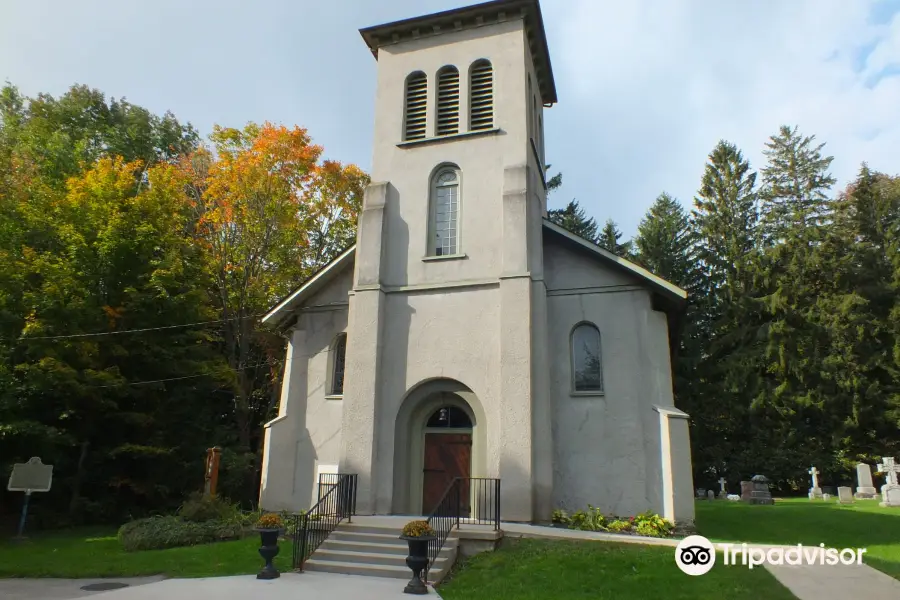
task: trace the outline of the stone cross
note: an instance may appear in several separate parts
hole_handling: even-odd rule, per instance
[[[726,490],[725,488],[726,484],[726,480],[723,476],[718,479],[718,483],[720,484],[720,492],[725,495]]]
[[[819,473],[817,469],[813,466],[808,471],[812,477],[812,489],[819,488],[818,477],[817,477]]]
[[[898,485],[898,473],[900,473],[900,465],[896,465],[893,457],[882,457],[882,463],[877,464],[876,468],[880,472],[884,473],[886,475],[889,485],[896,486]]]

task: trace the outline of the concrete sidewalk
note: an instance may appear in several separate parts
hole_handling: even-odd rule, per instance
[[[66,600],[98,595],[105,592],[81,590],[83,586],[101,583],[117,583],[128,584],[126,590],[163,581],[164,576],[154,576],[150,577],[135,577],[84,579],[43,578],[31,579],[0,579],[0,600]]]
[[[402,592],[406,582],[402,580],[311,572],[301,573],[283,573],[281,578],[269,581],[257,580],[254,575],[209,578],[156,580],[155,582],[94,594],[92,600],[194,600],[212,598],[219,600],[246,600],[250,598],[277,598],[281,600],[308,600],[321,598],[331,600],[401,600],[410,598]],[[83,596],[84,592],[78,595],[79,586],[95,580],[33,580],[0,580],[0,597],[4,600],[66,600]],[[58,595],[67,588],[60,584],[64,581],[70,583],[68,589],[72,595]],[[429,589],[429,596],[439,598],[434,590]],[[109,580],[127,582],[128,578]]]
[[[868,600],[900,600],[900,582],[874,568],[864,565],[848,565],[826,566],[821,565],[785,566],[766,565],[766,569],[775,576],[778,581],[787,588],[800,600],[846,600],[856,598]]]

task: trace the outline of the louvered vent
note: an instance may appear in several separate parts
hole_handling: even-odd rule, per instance
[[[456,134],[459,130],[459,71],[454,67],[448,67],[439,72],[438,78],[437,136]]]
[[[426,137],[426,113],[427,91],[427,76],[421,72],[411,74],[407,79],[406,96],[405,140],[412,140],[422,139]]]
[[[470,130],[492,129],[493,125],[493,81],[492,64],[485,60],[476,63],[471,69],[470,102]]]

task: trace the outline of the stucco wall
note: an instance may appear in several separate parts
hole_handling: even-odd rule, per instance
[[[500,275],[502,260],[498,228],[502,218],[503,169],[511,165],[526,165],[528,158],[524,58],[527,54],[521,20],[514,18],[506,22],[388,46],[379,50],[372,176],[373,181],[388,181],[395,192],[388,198],[384,213],[386,250],[381,283],[390,286],[418,285],[495,278]],[[466,132],[468,124],[468,75],[470,64],[482,58],[490,59],[493,67],[494,85],[494,125],[500,131],[463,138],[448,138],[402,146],[403,109],[406,77],[412,72],[422,70],[428,75],[428,137],[434,136],[436,77],[439,70],[446,65],[454,65],[460,70],[460,132]],[[456,164],[461,170],[459,253],[467,255],[465,259],[428,262],[422,260],[428,253],[428,213],[430,181],[435,169],[444,164]]]
[[[347,295],[352,282],[352,265],[348,265],[342,272],[304,303],[305,309],[298,311],[296,324],[289,334],[289,344],[279,408],[279,417],[267,426],[262,485],[260,503],[264,508],[272,510],[295,510],[308,509],[316,499],[316,482],[320,467],[329,473],[340,463],[342,400],[325,398],[330,395],[332,360],[331,350],[337,335],[347,329]]]
[[[577,510],[591,504],[610,514],[629,515],[648,509],[661,512],[660,482],[661,476],[658,414],[652,410],[654,404],[667,403],[659,385],[648,383],[659,379],[651,370],[664,367],[655,346],[659,339],[657,331],[666,321],[652,310],[650,292],[635,285],[639,282],[605,267],[585,252],[569,247],[549,234],[544,241],[548,295],[548,326],[551,403],[553,411],[554,471],[554,506]],[[604,390],[602,395],[573,395],[570,360],[570,332],[581,321],[591,322],[600,329]]]

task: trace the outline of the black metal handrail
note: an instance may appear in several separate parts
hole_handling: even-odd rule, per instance
[[[500,529],[500,479],[484,478],[467,478],[455,477],[447,487],[441,499],[429,515],[427,521],[436,534],[436,539],[429,542],[429,561],[425,571],[426,582],[429,570],[436,560],[452,530],[459,527],[461,523],[477,525],[491,525],[495,531]]]
[[[352,517],[356,512],[357,474],[321,474],[319,480],[318,494],[319,500],[309,511],[292,515],[292,530],[288,532],[293,536],[293,545],[292,568],[301,571],[306,561],[328,536],[345,518],[352,523]]]

